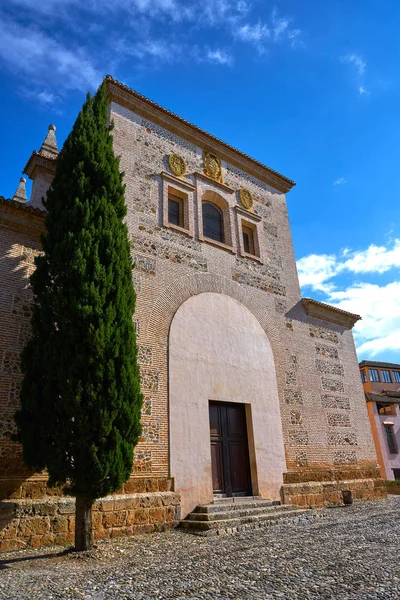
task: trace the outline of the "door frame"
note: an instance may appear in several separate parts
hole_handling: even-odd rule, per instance
[[[245,424],[247,448],[246,457],[246,470],[248,475],[249,485],[247,496],[251,496],[255,495],[254,479],[256,479],[255,467],[256,465],[255,457],[253,432],[251,418],[251,405],[241,402],[224,401],[209,399],[208,402],[208,417],[210,413],[210,405],[215,404],[225,406],[231,406],[238,405],[242,407]],[[222,452],[222,464],[225,489],[227,481],[225,473],[230,470],[229,457],[226,452]],[[233,493],[231,487],[231,481],[229,481],[228,489],[225,492],[226,497],[240,497],[244,495],[241,493]],[[209,424],[210,455],[211,477],[211,486],[214,494],[212,478],[213,480],[211,446],[211,439],[210,422]]]

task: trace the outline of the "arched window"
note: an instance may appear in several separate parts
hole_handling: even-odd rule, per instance
[[[208,238],[212,239],[218,242],[224,243],[224,239],[223,216],[222,211],[215,205],[211,203],[207,202],[203,202],[202,205],[203,229],[203,235]]]

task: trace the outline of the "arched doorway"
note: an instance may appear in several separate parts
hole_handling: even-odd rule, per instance
[[[170,436],[170,475],[175,479],[175,489],[181,492],[183,516],[199,503],[212,501],[218,475],[216,471],[215,447],[220,441],[220,449],[231,456],[221,456],[221,469],[243,470],[247,460],[248,476],[248,492],[270,498],[279,498],[282,476],[286,469],[274,362],[271,347],[265,332],[253,314],[237,300],[223,294],[208,292],[190,297],[180,306],[172,320],[169,337],[169,414]],[[237,482],[232,472],[221,475],[231,479],[225,492],[231,495]],[[243,487],[246,475],[240,477],[239,487]],[[229,431],[229,418],[232,422]]]

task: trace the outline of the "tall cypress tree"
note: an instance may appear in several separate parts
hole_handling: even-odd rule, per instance
[[[129,477],[133,462],[133,451],[141,431],[140,422],[141,397],[135,335],[132,319],[135,306],[135,294],[132,282],[132,263],[126,225],[122,222],[125,215],[123,175],[119,171],[119,160],[115,157],[109,123],[105,81],[94,97],[89,95],[57,160],[55,177],[45,199],[47,233],[42,237],[44,254],[36,259],[36,269],[31,278],[34,301],[32,321],[33,335],[24,350],[22,358],[23,381],[21,392],[22,407],[15,417],[18,428],[17,439],[23,444],[23,454],[26,464],[37,471],[47,469],[50,485],[66,484],[76,499],[75,549],[82,550],[92,547],[91,509],[95,499],[118,490]]]

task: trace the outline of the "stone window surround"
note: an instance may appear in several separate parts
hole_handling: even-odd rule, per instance
[[[240,207],[237,204],[234,208],[237,216],[238,238],[238,244],[240,256],[254,260],[263,264],[261,257],[260,239],[261,239],[260,231],[261,217],[258,215]],[[244,249],[243,236],[243,225],[252,229],[253,231],[253,237],[255,254],[246,253]]]
[[[198,236],[199,240],[228,251],[236,255],[236,250],[233,246],[233,238],[234,240],[232,224],[230,205],[227,199],[220,193],[207,186],[207,188],[202,190],[198,195],[197,209],[198,215]],[[223,215],[224,243],[219,242],[204,236],[203,233],[203,223],[202,206],[203,202],[208,202],[217,206],[221,210]]]
[[[161,172],[162,186],[162,212],[163,226],[167,228],[172,229],[180,233],[187,235],[192,238],[194,237],[194,229],[193,225],[194,221],[193,217],[194,195],[195,186],[188,181],[165,172]],[[182,199],[183,213],[183,227],[178,226],[168,222],[168,198],[170,194],[172,194]]]

